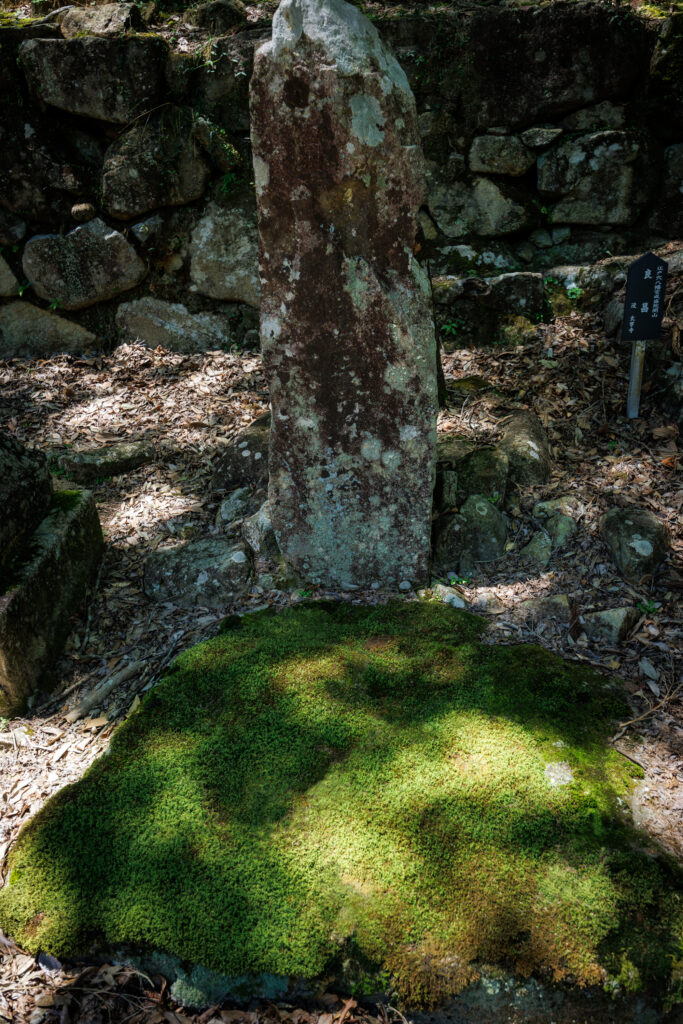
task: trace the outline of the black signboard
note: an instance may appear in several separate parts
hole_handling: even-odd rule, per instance
[[[664,308],[664,297],[668,264],[662,259],[649,252],[633,263],[628,271],[624,316],[622,331],[622,340],[655,340],[659,338]]]

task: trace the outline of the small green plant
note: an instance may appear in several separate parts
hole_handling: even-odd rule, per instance
[[[31,287],[31,282],[26,281],[18,285],[18,293],[21,298],[27,289]]]
[[[59,299],[52,299],[49,305],[49,310],[56,310],[63,305],[63,300]]]
[[[464,322],[460,319],[453,319],[445,322],[441,327],[441,332],[451,336],[456,336],[462,327]]]
[[[227,172],[220,181],[219,188],[220,192],[225,195],[229,195],[236,189],[240,182],[240,179],[238,174],[234,172]]]
[[[471,578],[466,575],[462,576],[453,576],[448,578],[448,585],[451,586],[458,586],[456,585],[466,586],[471,583]]]
[[[6,718],[0,716],[0,733],[7,731],[9,720]]]
[[[577,286],[574,286],[567,289],[567,294],[570,299],[575,300],[580,298],[583,293],[583,289]]]
[[[312,591],[311,590],[307,590],[299,589],[298,592],[299,597],[306,598],[310,597],[312,595]]]
[[[658,605],[652,600],[646,600],[648,601],[639,602],[637,606],[638,610],[642,613],[651,617],[655,616],[658,613],[659,609]]]

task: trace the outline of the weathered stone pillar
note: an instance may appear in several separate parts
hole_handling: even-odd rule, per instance
[[[345,587],[423,582],[428,574],[437,403],[435,339],[428,278],[413,256],[417,212],[423,200],[423,170],[414,99],[405,75],[369,20],[343,0],[283,0],[274,18],[272,41],[258,49],[251,86],[251,118],[255,181],[259,209],[262,349],[272,402],[269,496],[272,522],[283,555],[302,575],[314,582]]]

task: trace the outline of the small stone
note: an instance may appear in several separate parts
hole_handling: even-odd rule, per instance
[[[563,129],[551,126],[538,126],[528,129],[520,134],[521,140],[525,146],[535,148],[543,148],[549,145],[557,139],[563,134]]]
[[[242,535],[254,554],[259,557],[277,560],[280,556],[276,538],[272,527],[269,504],[267,500],[255,514],[244,521],[242,525]]]
[[[150,348],[162,347],[171,351],[189,353],[228,348],[231,341],[231,330],[229,318],[225,314],[206,312],[190,313],[183,304],[170,302],[146,296],[131,302],[119,304],[116,314],[116,325],[124,341],[136,340]]]
[[[602,536],[619,571],[625,579],[637,583],[645,576],[651,575],[665,559],[669,549],[669,536],[665,525],[649,510],[634,508],[614,508],[600,518],[600,528]]]
[[[544,531],[537,531],[533,536],[529,543],[520,551],[520,556],[523,560],[537,565],[541,568],[545,568],[550,560],[552,549],[552,542],[550,536]]]
[[[92,203],[76,203],[71,208],[71,217],[78,223],[87,223],[96,217],[96,209]]]
[[[411,590],[412,584],[408,580],[404,580],[399,583],[398,590],[405,592]]]
[[[268,484],[268,463],[271,417],[269,412],[261,415],[237,435],[233,443],[221,456],[214,472],[213,483],[213,490],[230,490],[238,485],[252,485],[260,487]]]
[[[541,248],[547,248],[553,246],[553,241],[549,232],[545,230],[536,230],[530,236],[531,240],[536,247]]]
[[[577,525],[571,517],[559,512],[557,512],[548,519],[545,525],[546,530],[550,537],[552,543],[553,549],[558,550],[564,547],[575,533],[577,529]]]
[[[581,506],[580,499],[573,495],[565,495],[554,499],[538,502],[534,505],[533,512],[534,518],[543,519],[547,519],[560,512],[567,516],[579,513]]]
[[[19,357],[44,356],[53,352],[73,353],[86,351],[96,345],[97,341],[95,335],[79,325],[71,322],[58,314],[43,310],[25,301],[17,301],[0,306],[0,359],[9,359]]]
[[[571,618],[571,602],[568,596],[563,594],[538,598],[528,599],[517,605],[515,611],[520,614],[538,621],[549,619],[554,619],[567,624]]]
[[[102,173],[102,206],[111,217],[122,219],[135,217],[162,206],[179,206],[195,201],[204,194],[209,175],[209,169],[194,138],[194,112],[189,108],[167,105],[158,112],[137,123],[112,143],[105,155]]]
[[[442,181],[440,176],[432,173],[430,177],[427,201],[430,212],[437,225],[448,237],[458,238],[474,234],[484,237],[494,237],[515,232],[527,226],[530,220],[530,212],[520,195],[500,185],[488,178],[477,177],[473,183]]]
[[[246,546],[242,543],[235,545],[222,538],[192,541],[170,549],[155,551],[146,561],[144,571],[144,590],[147,596],[157,601],[170,602],[183,607],[202,606],[223,610],[237,595],[245,592],[251,575],[251,567]]]
[[[461,500],[475,494],[481,495],[495,503],[498,507],[502,507],[505,497],[509,464],[508,456],[497,447],[484,447],[465,455],[457,464],[457,471],[459,494]]]
[[[468,607],[468,603],[456,588],[439,583],[435,583],[431,585],[430,590],[432,595],[450,606],[463,609]]]
[[[254,507],[254,491],[249,487],[241,487],[230,494],[220,505],[217,513],[215,522],[217,526],[225,528],[255,511]]]
[[[639,619],[641,614],[637,608],[631,607],[622,607],[582,614],[582,627],[589,638],[593,640],[603,640],[616,644],[622,642]]]
[[[72,479],[82,482],[90,482],[100,478],[120,475],[153,461],[155,456],[154,445],[150,442],[138,441],[136,442],[123,442],[92,450],[64,455],[60,459],[60,464]]]
[[[552,469],[552,458],[546,434],[538,418],[531,412],[519,412],[512,415],[508,423],[504,428],[499,447],[509,458],[509,482],[524,487],[549,481]]]
[[[227,208],[212,201],[192,233],[190,245],[190,274],[193,290],[209,297],[224,300],[244,302],[258,309],[260,298],[260,283],[258,267],[258,235],[255,210],[249,201]]]
[[[9,266],[2,256],[0,256],[0,297],[6,298],[18,294],[18,282],[14,274]]]
[[[434,532],[433,557],[434,567],[447,571],[454,571],[458,570],[463,549],[464,539],[464,524],[462,518],[456,514],[442,515],[436,522]]]
[[[592,225],[630,224],[639,214],[650,194],[650,183],[641,144],[635,135],[618,131],[604,131],[598,133],[569,139],[557,147],[542,154],[538,161],[538,188],[540,192],[561,197],[551,211],[552,222]]]
[[[463,554],[469,562],[487,562],[504,556],[507,537],[507,522],[505,517],[493,503],[480,495],[471,495],[459,511],[463,524]]]
[[[23,270],[38,295],[45,300],[59,302],[61,307],[68,310],[83,308],[115,296],[121,292],[135,287],[146,274],[147,268],[125,237],[97,218],[64,235],[36,235],[26,243],[23,258]]]
[[[130,230],[141,246],[145,247],[155,241],[163,227],[164,222],[161,214],[154,214],[154,215],[132,226]]]
[[[499,137],[492,135],[475,137],[470,150],[469,159],[471,171],[514,176],[522,176],[534,163],[536,158],[534,153],[526,147],[518,136],[510,135]]]
[[[564,118],[563,123],[564,127],[572,131],[598,129],[615,129],[623,127],[625,120],[625,106],[617,106],[608,100],[577,111]]]

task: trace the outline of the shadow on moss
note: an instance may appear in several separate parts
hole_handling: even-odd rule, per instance
[[[635,767],[605,743],[613,717],[624,710],[604,679],[536,648],[481,645],[482,620],[440,605],[394,603],[380,608],[321,604],[247,617],[220,636],[185,653],[113,739],[110,754],[95,764],[80,782],[60,792],[24,830],[11,857],[10,882],[0,894],[0,923],[25,947],[65,957],[104,945],[140,945],[167,951],[224,974],[314,976],[339,972],[345,959],[387,970],[408,1005],[435,1005],[475,978],[477,962],[488,961],[581,984],[665,990],[682,936],[676,870],[643,852],[620,809]],[[574,782],[553,786],[544,769],[554,761],[567,766]]]

